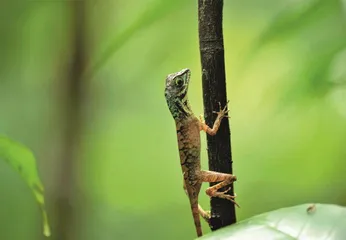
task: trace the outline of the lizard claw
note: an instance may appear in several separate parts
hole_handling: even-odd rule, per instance
[[[218,103],[219,105],[219,111],[213,111],[213,113],[217,114],[222,117],[230,118],[231,117],[227,115],[229,112],[229,110],[227,106],[229,102],[229,100],[228,100],[225,106],[224,107],[223,109],[220,102]]]
[[[240,207],[240,205],[234,200],[237,196],[235,193],[234,196],[230,195],[227,194],[227,196],[225,193],[223,197],[220,197],[230,201],[235,204],[239,209]]]

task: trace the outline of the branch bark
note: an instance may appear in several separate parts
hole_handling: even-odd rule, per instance
[[[212,126],[216,116],[211,112],[219,110],[219,101],[223,107],[227,103],[225,70],[222,20],[223,0],[198,0],[199,37],[200,53],[201,57],[204,112],[206,123],[210,126]],[[209,164],[209,169],[213,171],[228,173],[232,173],[232,159],[229,122],[226,117],[222,122],[218,132],[215,136],[207,136],[207,140]],[[236,223],[235,207],[233,203],[227,200],[216,198],[211,198],[211,217],[209,225],[212,231],[231,224]],[[233,183],[229,194],[233,195]]]

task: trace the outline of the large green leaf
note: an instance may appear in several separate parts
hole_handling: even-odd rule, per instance
[[[32,152],[28,148],[23,145],[8,138],[0,135],[0,158],[4,160],[17,171],[30,187],[39,205],[42,212],[43,218],[43,234],[46,236],[50,236],[50,228],[48,222],[47,214],[45,209],[44,194],[44,188],[38,174],[36,164],[36,160]]]
[[[327,240],[337,240],[346,239],[346,208],[340,206],[328,204],[317,204],[315,205],[307,204],[306,204],[280,209],[252,217],[236,224],[219,230],[204,236],[199,239],[212,240],[236,240],[248,240],[252,239],[263,240],[274,240],[311,239],[316,240],[320,239]]]

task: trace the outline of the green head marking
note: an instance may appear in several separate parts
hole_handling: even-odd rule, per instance
[[[176,73],[169,74],[166,79],[165,95],[168,106],[174,119],[178,119],[185,118],[192,114],[189,102],[187,97],[187,93],[189,84],[190,76],[191,73],[189,69],[184,69]]]

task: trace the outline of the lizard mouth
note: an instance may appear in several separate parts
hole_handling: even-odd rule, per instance
[[[183,74],[186,74],[185,83],[186,86],[185,91],[186,93],[188,90],[189,84],[191,73],[190,69],[185,69],[181,70],[184,71]]]
[[[186,71],[187,76],[186,79],[187,84],[188,84],[190,80],[191,72],[188,68]]]

